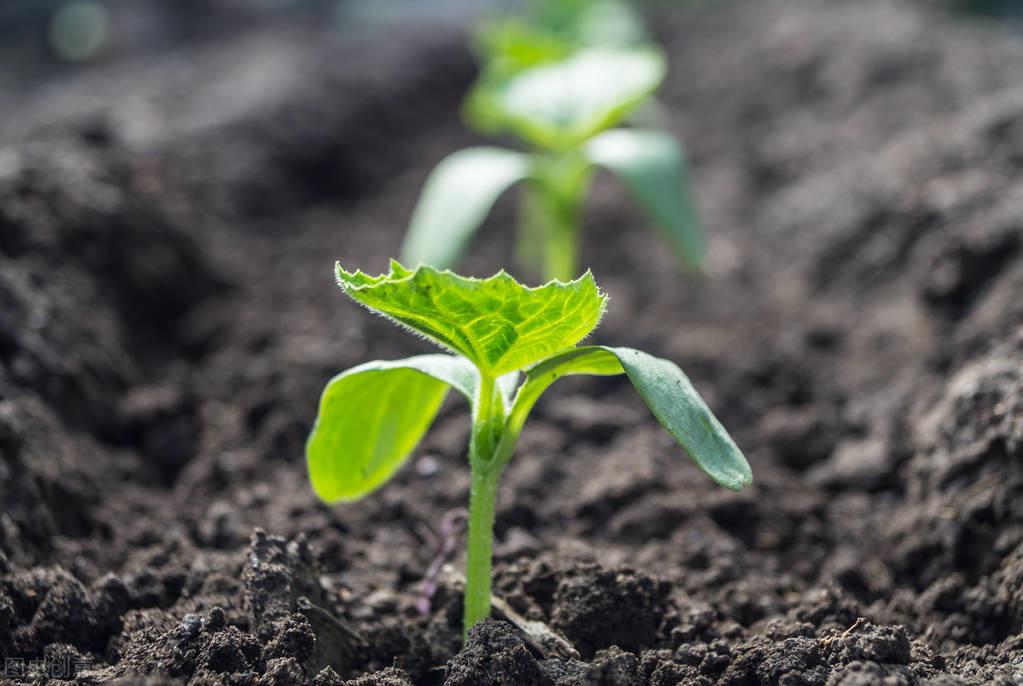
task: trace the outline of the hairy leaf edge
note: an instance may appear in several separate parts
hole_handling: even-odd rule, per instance
[[[537,286],[528,286],[517,281],[513,276],[503,269],[491,276],[483,278],[462,276],[449,269],[441,269],[428,265],[419,265],[415,270],[410,270],[395,259],[390,259],[391,273],[373,277],[359,269],[354,272],[345,271],[339,260],[335,262],[335,280],[339,288],[355,302],[367,310],[386,319],[414,335],[429,341],[458,357],[463,358],[462,353],[452,348],[434,337],[416,329],[397,319],[358,300],[348,292],[366,290],[385,283],[392,284],[411,280],[419,270],[431,271],[437,274],[448,275],[461,279],[478,283],[496,278],[504,278],[509,279],[527,291],[532,292],[539,291],[554,284],[562,286],[574,286],[587,281],[593,285],[597,295],[601,300],[601,306],[596,321],[588,334],[581,339],[580,343],[590,336],[600,326],[606,313],[609,297],[600,287],[590,269],[575,279],[566,282],[558,279],[553,279]],[[352,285],[345,280],[362,278],[371,282],[364,285]],[[395,273],[399,274],[398,279],[390,276]]]

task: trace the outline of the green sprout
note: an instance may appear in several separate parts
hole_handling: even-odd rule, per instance
[[[476,32],[474,48],[483,64],[483,69],[491,73],[498,71],[507,73],[566,58],[574,51],[586,47],[636,47],[650,42],[639,18],[629,4],[616,0],[535,0],[527,5],[521,14],[505,15],[482,23]]]
[[[476,43],[484,54],[481,74],[465,101],[464,114],[469,125],[486,135],[512,135],[525,144],[526,152],[481,145],[457,151],[440,162],[427,180],[413,213],[402,250],[403,262],[447,268],[455,265],[498,198],[514,184],[523,182],[517,254],[520,261],[543,272],[548,279],[570,280],[578,274],[578,255],[583,208],[596,169],[603,168],[618,177],[688,270],[699,270],[706,248],[689,187],[687,168],[682,147],[668,134],[654,129],[624,128],[625,123],[651,102],[654,94],[666,76],[667,62],[660,49],[640,41],[642,35],[631,29],[612,35],[599,31],[617,3],[578,4],[571,20],[548,16],[540,27],[512,19],[487,25]]]
[[[400,360],[366,362],[335,377],[326,385],[307,447],[307,462],[312,488],[327,503],[358,500],[385,483],[400,468],[433,422],[450,387],[462,394],[471,406],[472,424],[468,451],[471,481],[464,617],[465,631],[490,613],[493,526],[498,484],[530,412],[540,396],[558,377],[583,374],[605,376],[625,373],[657,419],[713,481],[735,491],[752,482],[751,470],[743,455],[678,366],[634,349],[578,345],[599,323],[607,302],[589,272],[568,284],[556,281],[534,288],[524,286],[503,271],[487,279],[468,278],[424,265],[413,271],[392,260],[389,273],[374,277],[336,267],[337,283],[353,300],[441,346],[453,354],[423,354]]]

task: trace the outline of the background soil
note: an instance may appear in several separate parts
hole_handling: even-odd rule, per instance
[[[381,684],[1023,684],[1023,81],[1023,39],[1006,24],[956,21],[926,2],[759,0],[660,14],[653,23],[673,62],[664,97],[666,124],[686,141],[712,246],[707,279],[685,279],[614,183],[602,178],[587,217],[585,259],[613,300],[598,340],[645,349],[680,362],[749,456],[757,484],[740,495],[719,490],[687,462],[621,379],[566,380],[540,403],[504,481],[497,514],[496,591],[517,611],[563,632],[580,658],[546,655],[501,621],[485,622],[461,648],[459,591],[445,582],[425,617],[414,608],[443,517],[467,503],[466,409],[453,401],[398,479],[361,503],[331,508],[316,502],[306,482],[302,448],[323,382],[348,365],[426,350],[419,342],[346,301],[331,282],[333,259],[373,272],[394,254],[422,180],[441,156],[475,140],[458,123],[457,102],[474,73],[462,33],[395,30],[378,40],[342,40],[300,23],[248,31],[233,40],[101,69],[24,101],[5,100],[0,183],[0,656],[24,659],[25,675],[42,681],[54,665],[76,665],[80,683]],[[502,267],[511,249],[514,202],[502,199],[465,269],[483,275]]]

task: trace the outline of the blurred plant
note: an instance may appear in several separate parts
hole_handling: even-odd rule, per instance
[[[49,37],[51,48],[62,59],[75,62],[88,60],[96,57],[105,46],[109,38],[110,22],[109,12],[103,3],[92,0],[72,0],[59,7],[52,16],[49,28]]]
[[[945,0],[945,4],[949,5],[953,10],[967,14],[982,15],[1019,19],[1023,17],[1023,3],[1018,0]]]
[[[477,30],[474,41],[475,51],[485,70],[491,73],[507,73],[566,58],[575,50],[586,47],[635,47],[650,43],[641,21],[628,4],[614,0],[536,0],[528,5],[522,15],[508,15],[483,22]]]
[[[747,461],[678,366],[633,349],[577,345],[598,325],[607,303],[589,272],[569,283],[553,282],[538,288],[525,287],[503,272],[482,281],[423,265],[413,272],[392,260],[389,273],[374,277],[336,267],[337,284],[353,300],[454,353],[420,355],[401,360],[368,362],[338,375],[326,385],[307,447],[307,462],[312,487],[320,498],[330,503],[360,499],[380,486],[394,475],[427,431],[451,387],[467,397],[472,411],[469,456],[471,482],[464,618],[465,631],[490,612],[493,523],[500,474],[511,459],[524,424],[537,399],[556,379],[570,375],[626,375],[661,424],[716,483],[736,491],[753,480]]]
[[[583,209],[595,168],[606,168],[625,184],[688,269],[699,269],[706,246],[691,198],[683,150],[671,136],[661,131],[619,127],[647,104],[666,76],[666,59],[660,50],[647,42],[640,23],[625,4],[611,0],[538,2],[525,18],[506,18],[483,25],[476,40],[482,71],[464,103],[464,114],[468,124],[483,134],[515,136],[529,148],[528,153],[487,146],[464,149],[444,159],[427,180],[411,220],[402,253],[405,262],[446,268],[456,263],[499,196],[515,183],[524,181],[517,252],[521,263],[540,267],[547,279],[569,280],[578,274],[578,247]]]

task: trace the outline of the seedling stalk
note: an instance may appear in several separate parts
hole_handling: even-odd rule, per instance
[[[532,176],[524,185],[522,197],[521,234],[519,261],[526,265],[537,262],[528,252],[532,246],[542,246],[543,254],[541,258],[545,280],[570,281],[578,275],[578,254],[583,215],[583,209],[593,173],[591,164],[576,150],[558,155],[545,155],[535,152]]]
[[[471,480],[466,578],[463,624],[465,633],[479,620],[489,615],[490,607],[493,530],[498,483],[503,466],[495,462],[495,451],[499,443],[504,421],[503,399],[498,395],[495,378],[482,374],[470,442],[470,458]]]

